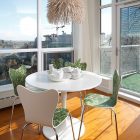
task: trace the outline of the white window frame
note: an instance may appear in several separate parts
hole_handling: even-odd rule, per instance
[[[116,2],[116,0],[113,0],[112,3],[113,4],[109,4],[101,6],[100,5],[100,9],[110,7],[108,6],[112,6],[112,57],[111,61],[112,60],[111,68],[112,74],[115,69],[117,69],[119,72],[120,68],[120,29],[119,31],[120,27],[119,25],[120,23],[120,19],[119,14],[120,16],[119,9],[121,7],[130,6],[140,4],[140,2],[137,1],[139,0],[128,0],[120,2]],[[102,84],[101,85],[98,89],[103,90],[106,92],[108,92],[112,91],[111,77],[107,75],[105,75],[99,74],[102,76],[103,80]],[[123,92],[127,94],[122,96],[124,97],[124,98],[128,96],[135,96],[135,93],[136,92],[125,89],[122,88],[119,90]],[[100,56],[98,56],[99,61],[100,60]],[[138,97],[137,94],[135,98]],[[101,24],[101,20],[99,23]],[[100,70],[99,68],[99,72],[100,74]]]
[[[119,19],[118,14],[119,16],[118,12],[117,7],[120,6],[128,4],[133,5],[131,4],[135,2],[139,0],[128,0],[120,2],[115,2],[118,0],[112,0],[112,4],[109,4],[100,6],[100,10],[104,8],[111,7],[112,7],[112,49],[111,47],[112,51],[111,67],[111,73],[113,73],[116,68],[119,72],[119,59],[120,55],[119,57],[120,53],[118,52],[120,52],[119,35],[118,37],[119,31],[120,30],[116,30],[120,28],[118,26],[119,24]],[[111,77],[109,75],[101,74],[100,71],[100,65],[99,67],[99,71],[100,75],[107,77]],[[101,21],[99,21],[100,25],[101,28]],[[101,64],[100,55],[99,57],[100,62]],[[100,50],[101,52],[101,47]]]
[[[115,37],[115,32],[113,30],[116,28],[113,26],[117,26],[115,24],[116,17],[115,19],[114,13],[115,15],[114,11],[115,13],[114,7],[115,3],[114,5],[115,1],[116,0],[112,0],[114,1],[110,4],[104,5],[100,5],[100,11],[102,10],[102,9],[111,7],[112,9],[112,42],[111,46],[113,46],[109,49],[112,51],[111,59],[112,57],[111,62],[111,74],[113,71],[115,66],[114,62],[115,62],[114,58],[115,60],[114,55],[114,51],[115,47],[114,46],[115,42],[114,37],[115,39],[114,35]],[[100,71],[99,72],[101,76],[104,76],[110,78],[110,75],[102,74],[101,71],[101,66],[100,68],[101,64],[101,58],[99,55],[100,64],[99,69]],[[99,23],[100,23],[100,31],[101,29],[101,19]],[[101,53],[101,48],[102,50],[101,45],[100,43],[100,47],[99,48]],[[100,16],[101,16],[101,12],[100,12]],[[100,37],[100,41],[101,43],[101,39]]]
[[[39,72],[44,70],[44,62],[43,64],[44,58],[43,59],[44,53],[59,53],[66,52],[64,53],[70,52],[74,52],[74,44],[72,47],[68,47],[64,48],[65,47],[57,48],[42,48],[42,44],[41,35],[42,37],[41,29],[42,31],[41,26],[41,10],[42,0],[37,0],[37,48],[29,49],[12,49],[2,50],[1,48],[0,53],[0,54],[13,53],[29,52],[37,52],[37,71]],[[12,88],[11,84],[6,84],[8,85],[4,85],[0,86],[0,99],[1,97],[1,92],[7,92],[5,91],[9,92],[11,90],[13,90],[13,86]],[[11,94],[10,92],[10,95],[5,93],[6,97],[12,95]],[[73,25],[72,27],[72,34],[73,32]],[[2,97],[3,99],[3,96]]]
[[[42,37],[41,28],[41,15],[40,17],[42,10],[41,12],[41,8],[42,0],[37,0],[38,4],[38,10],[37,14],[38,12],[37,20],[38,18],[37,22],[38,22],[37,26],[39,27],[37,27],[38,31],[37,29],[38,33],[38,71],[43,71],[44,69],[44,62],[43,64],[44,58],[44,54],[47,53],[60,53],[64,52],[62,53],[67,52],[65,53],[70,52],[74,52],[74,44],[72,47],[68,47],[64,48],[65,47],[59,48],[42,48],[42,44],[41,35]],[[72,27],[72,34],[73,32],[73,25]]]
[[[117,59],[116,57],[117,61],[117,67],[119,71],[120,69],[120,53],[121,47],[120,43],[121,45],[120,40],[120,9],[127,7],[138,5],[140,5],[140,2],[136,2],[136,0],[131,0],[133,1],[128,1],[124,3],[125,2],[121,3],[118,3],[117,6],[117,29],[119,29],[117,32],[117,48],[119,49],[117,49],[119,53],[118,54]],[[134,91],[122,88],[119,90],[133,96],[140,97],[140,95],[139,95]]]

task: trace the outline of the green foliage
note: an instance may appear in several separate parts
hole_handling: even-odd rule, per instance
[[[65,66],[70,66],[76,68],[78,67],[79,68],[82,70],[86,70],[87,66],[87,64],[85,63],[81,63],[81,59],[79,59],[74,62],[76,63],[66,62],[65,61]]]
[[[81,59],[76,60],[75,63],[70,62],[66,61],[68,62],[63,62],[65,61],[61,58],[58,59],[54,60],[56,59],[52,59],[51,63],[53,64],[54,68],[59,69],[59,68],[71,66],[72,67],[77,68],[77,67],[81,69],[82,70],[86,70],[87,66],[87,64],[85,63],[81,63]]]
[[[86,70],[87,66],[87,64],[85,63],[80,63],[81,70]]]
[[[56,59],[52,59],[51,64],[53,64],[54,68],[58,69],[64,67],[64,60],[61,58],[58,59],[54,60]]]
[[[25,79],[27,75],[27,73],[26,69],[24,65],[23,65],[17,69],[14,69],[10,68],[9,71],[9,75],[11,80],[13,84],[15,96],[16,94],[18,96],[17,90],[16,89],[18,85],[22,85],[25,86]]]

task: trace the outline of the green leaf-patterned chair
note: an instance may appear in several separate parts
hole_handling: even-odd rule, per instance
[[[26,69],[24,65],[21,66],[17,69],[9,68],[9,76],[13,85],[14,89],[14,97],[15,95],[12,105],[12,110],[10,120],[10,129],[11,127],[12,121],[14,110],[15,102],[19,97],[18,96],[17,87],[18,85],[22,85],[25,86],[25,79],[27,75],[27,73]]]
[[[22,140],[23,136],[24,130],[27,126],[33,123],[38,124],[42,126],[46,126],[50,128],[50,130],[53,130],[54,134],[51,138],[51,139],[55,139],[57,140],[60,138],[56,129],[64,122],[67,117],[71,118],[70,119],[71,127],[73,134],[73,139],[75,140],[74,132],[73,128],[72,119],[70,114],[67,109],[63,108],[57,108],[59,97],[59,93],[55,90],[53,90],[41,91],[36,94],[32,91],[24,87],[25,86],[18,85],[17,88],[18,94],[19,92],[19,97],[23,107],[25,116],[25,121],[27,122],[23,127],[22,131],[21,140]],[[45,129],[44,127],[43,130]],[[61,134],[64,132],[60,133]],[[44,135],[45,137],[45,134]]]
[[[114,106],[116,105],[118,96],[119,86],[120,88],[120,83],[121,79],[116,70],[115,71],[113,77],[113,92],[111,97],[103,95],[92,93],[87,94],[84,99],[83,104],[81,116],[81,122],[79,131],[79,135],[78,140],[79,140],[81,129],[83,118],[84,112],[86,107],[89,106],[95,108],[95,107],[102,108],[106,108],[111,110],[111,122],[112,120],[112,112],[114,113],[115,119],[116,130],[117,140],[118,140],[118,132],[117,121],[116,114],[114,110]]]

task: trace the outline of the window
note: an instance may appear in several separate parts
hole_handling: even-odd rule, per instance
[[[42,20],[41,24],[42,30],[42,47],[45,48],[58,48],[71,47],[73,46],[72,33],[72,24],[68,25],[60,25],[62,24],[57,25],[49,24],[47,19],[46,16],[46,0],[42,0],[42,17],[41,22]]]
[[[9,76],[9,68],[17,68],[21,65],[24,64],[27,69],[27,73],[29,74],[33,72],[36,72],[37,70],[37,53],[35,52],[22,52],[18,53],[5,53],[0,55],[0,87],[1,85],[10,84],[11,82]]]
[[[72,28],[72,24],[68,25],[60,25],[56,26],[48,23],[46,15],[47,9],[46,10],[47,0],[26,0],[22,1],[16,0],[7,0],[1,2],[0,9],[0,20],[1,18],[0,27],[0,86],[10,84],[10,80],[8,74],[9,68],[17,68],[22,64],[26,66],[28,74],[35,72],[39,70],[40,71],[48,68],[48,64],[54,59],[58,59],[61,58],[65,61],[73,61],[73,54],[74,48],[73,50]],[[37,35],[37,26],[39,30]],[[37,15],[42,18],[37,18]]]
[[[34,48],[38,47],[36,45],[37,29],[37,7],[36,2],[38,1],[32,0],[28,1],[28,0],[21,1],[15,0],[5,0],[7,1],[2,1],[0,7],[0,20],[1,18],[0,27],[0,49],[23,49]]]
[[[127,1],[129,0],[116,0],[119,2]]]
[[[108,8],[102,8],[100,13],[101,15],[100,21],[101,25],[100,40],[100,73],[106,75],[112,74],[111,73],[111,63],[112,47],[112,8],[110,7],[106,7]]]
[[[134,91],[136,96],[140,96],[140,74],[139,75],[140,69],[140,5],[135,5],[129,6],[130,5],[120,8],[120,73],[122,77],[122,80],[121,87],[130,91]]]
[[[28,0],[21,1],[15,0],[5,0],[7,1],[2,1],[0,7],[0,16],[1,20],[0,25],[0,86],[8,84],[10,84],[9,73],[8,74],[9,68],[17,68],[22,64],[26,66],[28,73],[28,74],[37,71],[37,20],[37,4],[36,6],[37,1],[33,0],[28,1]]]
[[[112,0],[101,0],[101,5],[105,5],[113,3],[112,2]]]
[[[45,70],[49,68],[49,64],[50,64],[56,61],[58,62],[58,61],[63,63],[60,65],[65,66],[65,62],[73,62],[73,52],[67,52],[65,53],[45,53],[44,56],[44,68]]]
[[[63,59],[64,63],[66,61],[73,61],[73,46],[72,29],[72,24],[66,25],[55,25],[48,23],[48,19],[46,17],[46,0],[42,0],[42,4],[41,21],[42,34],[41,41],[42,47],[44,51],[43,50],[44,65],[43,67],[45,70],[48,69],[48,65],[54,60],[59,59]]]
[[[122,78],[121,85],[121,90],[129,94],[140,97],[140,73],[139,75],[140,69],[140,46],[140,15],[140,3],[139,1],[135,1],[127,2],[130,0],[114,0],[112,4],[107,2],[106,4],[101,1],[100,12],[100,73],[105,75],[106,76],[110,75],[112,70],[112,68],[118,70]]]

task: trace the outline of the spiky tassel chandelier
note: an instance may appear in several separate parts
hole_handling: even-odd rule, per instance
[[[47,9],[48,10],[47,15],[49,23],[56,24],[56,25],[61,24],[69,24],[71,22],[81,23],[83,20],[85,15],[84,8],[84,0],[48,0]]]

